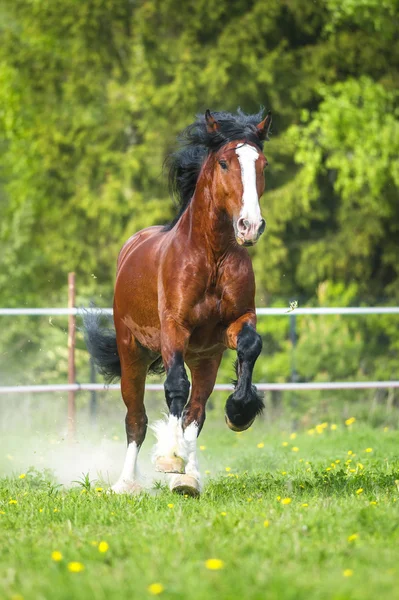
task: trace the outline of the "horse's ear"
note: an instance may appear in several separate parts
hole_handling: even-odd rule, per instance
[[[205,113],[205,119],[208,133],[215,133],[219,131],[220,129],[220,125],[212,115],[209,109],[207,109]]]
[[[256,126],[257,131],[258,135],[261,140],[267,140],[272,121],[272,115],[271,111],[269,111],[265,119]]]

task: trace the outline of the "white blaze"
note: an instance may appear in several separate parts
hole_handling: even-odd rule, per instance
[[[259,154],[253,146],[246,144],[243,145],[238,145],[235,150],[240,164],[243,188],[242,207],[239,219],[243,218],[247,220],[252,224],[258,224],[262,220],[256,184],[256,170],[255,165],[256,161],[259,157]]]

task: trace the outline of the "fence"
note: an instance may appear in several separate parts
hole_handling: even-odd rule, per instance
[[[40,316],[68,316],[68,384],[20,386],[0,386],[0,394],[29,393],[42,393],[58,391],[68,392],[68,431],[71,439],[75,435],[76,413],[75,394],[79,391],[102,391],[110,389],[119,389],[119,385],[108,385],[92,383],[77,383],[75,370],[76,318],[81,312],[75,305],[75,275],[71,272],[68,277],[68,308],[0,308],[0,316],[15,316],[19,315]],[[293,310],[285,308],[258,308],[256,312],[258,316],[288,316],[291,321],[291,333],[295,339],[295,320],[298,315],[360,315],[381,314],[399,315],[399,307],[330,307],[328,308],[297,308]],[[351,382],[269,383],[263,382],[255,383],[260,391],[268,391],[323,390],[358,389],[386,389],[399,388],[399,381],[386,381]],[[146,391],[163,391],[163,384],[146,384]],[[216,384],[214,390],[231,390],[233,385],[227,384]],[[112,315],[112,309],[100,309],[92,308],[87,310],[104,313]]]

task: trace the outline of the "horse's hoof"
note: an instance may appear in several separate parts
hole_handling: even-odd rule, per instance
[[[157,457],[155,461],[155,467],[156,471],[160,472],[169,473],[185,473],[185,464],[182,458],[175,456],[173,457]]]
[[[198,497],[200,494],[200,484],[198,480],[194,477],[190,475],[183,474],[181,475],[177,475],[173,477],[170,483],[170,488],[173,492],[178,494],[187,495],[191,497]]]
[[[142,487],[138,482],[129,480],[121,480],[117,482],[117,483],[113,485],[109,491],[118,494],[132,494],[130,495],[138,494],[143,491]]]
[[[255,417],[248,423],[242,426],[237,426],[233,424],[230,420],[226,414],[225,417],[226,423],[230,429],[236,432],[241,432],[246,430],[252,425],[255,420]]]

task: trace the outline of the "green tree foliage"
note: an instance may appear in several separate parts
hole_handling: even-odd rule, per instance
[[[267,232],[252,254],[258,283],[257,304],[320,303],[399,302],[397,255],[398,251],[399,123],[396,98],[399,81],[398,0],[271,0],[267,1],[191,0],[178,4],[173,0],[64,0],[58,3],[35,0],[0,0],[0,253],[0,303],[8,306],[65,304],[67,271],[76,270],[80,302],[92,297],[110,305],[117,253],[124,240],[138,229],[170,219],[173,208],[161,167],[179,132],[205,108],[254,111],[262,104],[274,112],[273,137],[265,149],[270,165],[262,208],[268,224]],[[313,328],[308,320],[300,320],[300,346],[305,354],[314,352],[321,337],[339,359],[326,362],[324,353],[312,365],[296,362],[301,378],[357,376],[366,350],[376,338],[375,328],[338,319]],[[288,379],[292,363],[287,321],[270,320],[260,322],[268,358],[258,364],[262,378]],[[367,363],[367,376],[376,368],[381,376],[384,353],[398,353],[388,332]],[[343,346],[351,359],[340,353]]]

